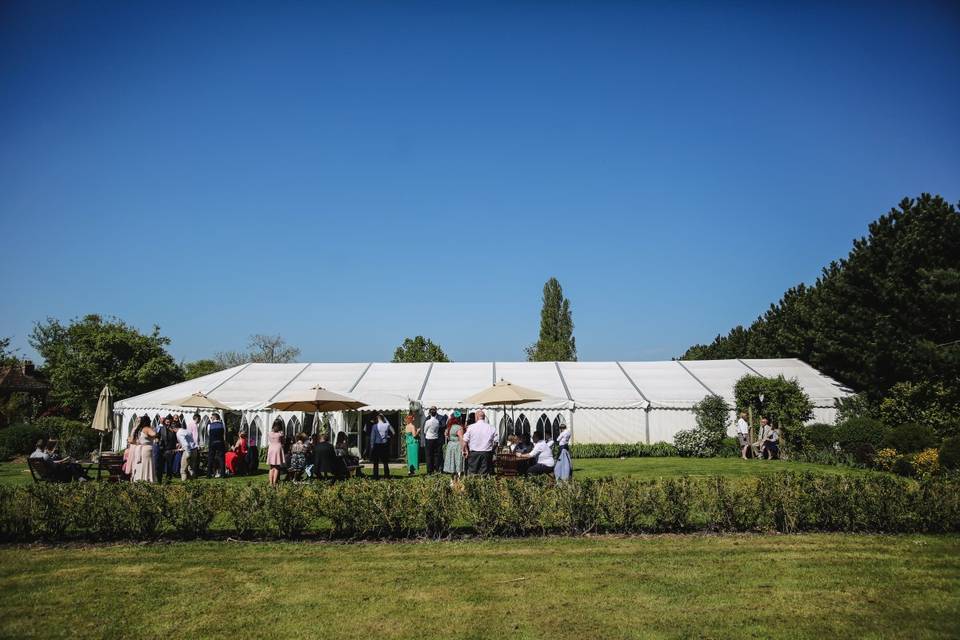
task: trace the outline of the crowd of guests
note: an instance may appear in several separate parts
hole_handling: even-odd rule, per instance
[[[445,473],[457,477],[467,474],[487,475],[494,473],[494,457],[498,447],[499,433],[487,420],[484,410],[464,414],[457,410],[451,415],[441,414],[431,406],[422,426],[417,426],[415,415],[407,415],[403,435],[406,446],[406,465],[409,476],[418,473],[422,448],[428,474]],[[156,429],[148,416],[144,416],[129,437],[124,460],[124,471],[134,481],[158,482],[178,476],[185,481],[199,476],[199,440],[201,416],[195,413],[189,425],[182,415],[166,415]],[[360,458],[351,451],[347,434],[339,431],[333,445],[324,431],[310,435],[303,433],[285,437],[285,422],[277,417],[268,433],[266,460],[270,485],[276,485],[283,479],[297,481],[315,478],[345,479],[352,472],[361,475]],[[228,447],[226,427],[218,414],[213,414],[207,428],[206,477],[213,478],[247,474],[257,470],[259,458],[256,444],[242,428]],[[546,440],[543,433],[510,435],[502,452],[526,462],[520,468],[524,475],[555,474],[559,477],[569,477],[572,469],[569,454],[570,432],[563,424],[556,443]],[[390,477],[391,442],[396,435],[394,428],[382,413],[377,413],[365,429],[366,458],[373,463],[373,478]],[[553,454],[554,443],[560,448],[559,460]]]
[[[181,414],[171,415],[165,417],[155,430],[148,415],[141,417],[137,426],[128,438],[128,446],[124,454],[124,473],[134,481],[162,482],[165,476],[169,479],[178,476],[185,481],[199,476],[200,451],[199,440],[201,416],[195,413],[189,425]],[[249,440],[245,431],[241,430],[233,444],[227,448],[226,428],[219,414],[214,413],[207,427],[207,442],[206,475],[210,478],[218,478],[230,475],[243,475],[257,470],[259,461],[256,443]]]
[[[764,416],[760,418],[760,428],[759,437],[755,442],[751,439],[747,413],[742,412],[736,424],[736,429],[738,444],[743,459],[754,457],[762,459],[779,459],[780,428],[776,425],[771,425],[768,418]]]

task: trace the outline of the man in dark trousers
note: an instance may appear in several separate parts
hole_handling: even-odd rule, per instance
[[[221,477],[225,471],[225,445],[226,437],[225,426],[221,420],[219,414],[214,413],[208,426],[208,433],[207,437],[208,443],[207,478],[216,477]]]
[[[176,430],[173,424],[173,416],[168,414],[164,419],[158,433],[158,442],[160,450],[159,463],[159,467],[156,469],[157,481],[162,482],[165,475],[168,480],[179,474],[179,470],[174,470],[174,465],[177,448]]]
[[[441,472],[443,467],[443,447],[445,439],[444,434],[446,420],[446,416],[439,416],[436,407],[431,407],[424,423],[423,430],[427,462],[427,474]]]
[[[341,457],[337,456],[335,447],[330,443],[328,434],[325,431],[320,433],[318,443],[315,445],[313,453],[314,459],[314,476],[318,478],[322,477],[325,478],[331,477],[335,480],[342,480],[346,478],[346,467]]]

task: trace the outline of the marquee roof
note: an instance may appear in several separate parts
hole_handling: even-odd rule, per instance
[[[263,410],[277,395],[317,385],[366,401],[370,409],[403,410],[412,402],[444,408],[458,407],[463,399],[502,379],[543,392],[548,398],[529,407],[572,408],[689,408],[708,394],[718,394],[734,405],[733,386],[740,377],[748,374],[796,378],[817,407],[833,407],[835,400],[852,392],[799,359],[744,359],[738,360],[633,362],[467,362],[441,363],[334,363],[246,364],[119,401],[115,406],[117,410],[130,409],[170,410],[165,403],[198,391],[239,410]]]

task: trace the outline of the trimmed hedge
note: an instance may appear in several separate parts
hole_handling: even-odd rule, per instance
[[[721,477],[648,480],[613,478],[555,483],[548,479],[519,480],[490,477],[469,477],[459,484],[442,477],[383,482],[353,480],[333,485],[236,486],[213,484],[159,485],[140,483],[41,484],[19,487],[0,487],[0,539],[7,541],[190,538],[217,536],[294,539],[304,535],[353,539],[442,538],[455,534],[498,536],[580,535],[587,533],[642,533],[804,531],[883,532],[887,533],[960,532],[960,479],[912,481],[885,474],[854,476],[782,473],[753,478],[729,479]]]
[[[670,457],[679,455],[677,448],[672,444],[665,442],[658,442],[651,444],[638,443],[626,444],[603,444],[577,443],[571,444],[571,458],[618,458],[641,457]]]

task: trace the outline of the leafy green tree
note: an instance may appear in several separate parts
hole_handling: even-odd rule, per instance
[[[216,361],[211,359],[201,359],[195,361],[189,362],[183,365],[185,379],[189,380],[204,376],[222,370]]]
[[[171,340],[161,334],[157,326],[147,335],[117,319],[105,319],[98,315],[88,315],[65,325],[53,318],[36,323],[29,339],[30,344],[44,359],[43,371],[52,386],[52,398],[73,409],[84,417],[92,416],[103,384],[110,384],[116,398],[129,397],[183,380],[183,371],[165,349]]]
[[[556,278],[550,278],[544,285],[543,290],[540,329],[538,341],[525,349],[528,361],[577,361],[575,338],[573,334],[574,325],[569,300],[564,297],[561,285]]]
[[[924,194],[916,199],[904,199],[899,206],[869,225],[868,236],[856,239],[848,256],[827,266],[814,285],[793,287],[748,328],[737,327],[707,345],[694,345],[684,354],[683,359],[713,359],[743,357],[797,357],[855,389],[865,392],[874,406],[898,382],[938,382],[948,387],[960,387],[960,276],[960,216],[956,207],[938,196]]]
[[[751,408],[755,419],[765,415],[773,423],[786,428],[796,427],[802,425],[813,417],[813,407],[809,398],[796,379],[787,380],[781,375],[775,378],[769,378],[752,375],[745,375],[737,381],[733,389],[739,410]]]
[[[730,407],[722,397],[710,394],[694,406],[694,410],[697,427],[707,432],[717,443],[724,438],[731,423],[730,414]]]
[[[917,383],[906,382],[896,384],[881,402],[879,408],[879,417],[890,428],[906,423],[918,423],[931,427],[940,438],[960,436],[960,386],[949,387],[939,382],[926,381]]]
[[[431,340],[419,335],[413,338],[406,338],[400,346],[396,348],[392,362],[448,362],[450,361],[440,346],[435,343]]]

